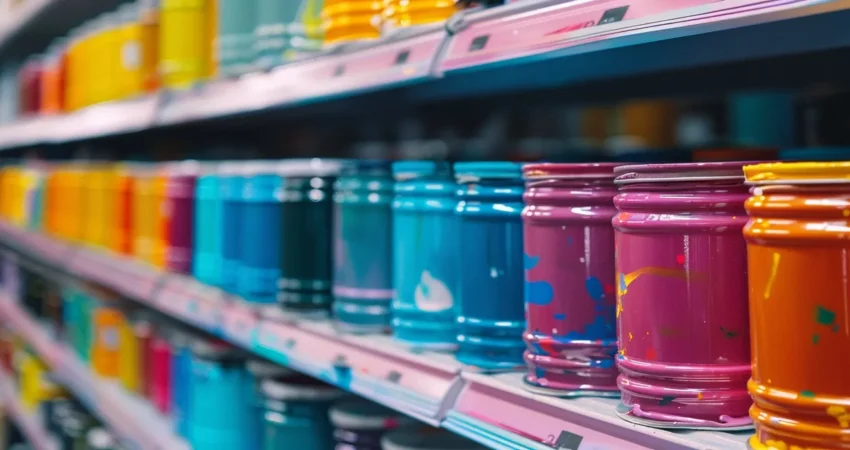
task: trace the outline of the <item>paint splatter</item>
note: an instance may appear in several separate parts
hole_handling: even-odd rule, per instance
[[[562,313],[558,313],[553,315],[553,318],[557,320],[565,320],[566,318],[566,314]]]
[[[815,393],[811,391],[805,390],[804,390],[800,392],[800,396],[807,398],[815,398]]]
[[[646,358],[649,360],[656,360],[657,358],[657,353],[655,349],[651,347],[650,347],[646,349]]]
[[[633,340],[633,336],[631,332],[628,333],[629,339],[630,341]]]
[[[618,290],[618,295],[621,296],[627,294],[629,286],[640,277],[644,275],[652,275],[669,278],[677,278],[684,279],[688,278],[688,273],[683,269],[679,268],[675,269],[671,269],[659,267],[644,267],[630,273],[626,274],[621,273],[619,277]],[[694,278],[694,274],[691,274],[691,278]]]
[[[659,333],[664,337],[673,337],[680,336],[681,332],[678,330],[674,328],[668,327],[660,327],[659,329]]]
[[[737,337],[739,333],[736,331],[728,330],[721,326],[720,331],[725,335],[723,336],[727,338],[730,339]]]
[[[772,256],[772,263],[770,275],[767,282],[765,286],[764,295],[764,299],[769,299],[771,295],[772,291],[777,275],[781,257],[780,253],[774,252]]]
[[[832,311],[824,307],[819,305],[816,309],[815,314],[815,319],[819,324],[828,326],[833,324],[835,319],[835,313]]]
[[[551,284],[546,281],[529,281],[527,279],[524,287],[525,291],[525,299],[527,303],[541,306],[545,306],[550,304],[554,298],[554,290]]]
[[[663,406],[666,405],[671,404],[675,399],[675,397],[671,396],[663,396],[661,400],[659,401],[659,405]]]
[[[818,334],[814,334],[812,337],[812,341],[814,345],[816,345],[820,342],[819,341],[820,338]]]
[[[625,357],[626,353],[626,349],[625,348],[621,348],[623,349],[620,349],[618,353],[619,353],[619,358],[622,359]]]
[[[535,375],[538,380],[539,380],[545,377],[545,370],[539,367],[536,367],[535,370]]]
[[[524,266],[525,270],[530,270],[534,268],[539,262],[540,258],[539,256],[534,256],[524,255]]]
[[[590,276],[592,277],[588,277],[585,283],[585,287],[588,293],[592,299],[597,300],[601,300],[604,298],[604,294],[602,284],[598,278],[594,276]]]
[[[683,265],[685,261],[684,256],[683,254],[680,254],[676,256],[676,260],[678,264]]]
[[[591,360],[590,363],[590,367],[599,368],[605,368],[605,369],[614,367],[614,363],[613,359],[602,359],[598,360]]]
[[[696,396],[697,399],[702,399],[704,398],[704,394],[702,392],[698,392]]]
[[[568,237],[567,242],[568,246],[572,246],[573,242],[573,238],[572,237]]]
[[[842,406],[832,405],[827,408],[827,414],[835,418],[838,422],[841,428],[846,428],[850,427],[850,414],[848,414],[846,408]]]

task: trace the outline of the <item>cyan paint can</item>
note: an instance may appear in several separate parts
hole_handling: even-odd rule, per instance
[[[328,411],[332,403],[344,394],[337,389],[302,375],[294,375],[277,380],[267,379],[262,381],[260,387],[264,402],[264,439],[262,449],[269,450],[288,448],[303,450],[325,450],[333,448],[333,430],[328,415]]]
[[[248,375],[243,386],[246,403],[250,409],[245,432],[245,448],[256,449],[262,449],[264,429],[263,421],[264,409],[264,402],[259,390],[263,380],[269,379],[273,380],[296,375],[294,371],[268,361],[256,359],[247,361],[246,366]]]
[[[189,433],[191,406],[191,376],[192,364],[191,337],[183,331],[174,330],[168,338],[172,348],[171,359],[171,406],[170,410],[176,432],[179,436],[188,437]]]
[[[443,429],[433,428],[426,425],[409,425],[411,426],[400,427],[384,435],[381,441],[381,450],[478,450],[486,448],[466,438]]]
[[[340,401],[330,409],[329,417],[334,427],[333,435],[336,442],[335,450],[381,450],[380,440],[383,435],[399,426],[415,423],[415,421],[393,410],[363,399]]]
[[[392,217],[393,181],[388,161],[358,161],[358,162],[344,169],[335,184],[334,265],[333,310],[337,325],[341,330],[358,333],[381,332],[387,331],[390,326],[390,303],[393,296],[392,283]]]
[[[196,190],[194,231],[195,245],[193,263],[193,275],[200,281],[208,285],[217,286],[221,284],[222,271],[223,221],[223,202],[222,191],[219,185],[219,175],[217,165],[203,166],[196,183]]]
[[[812,148],[807,148],[785,149],[780,150],[779,155],[779,159],[789,161],[821,161],[825,162],[834,161],[845,161],[850,160],[850,148],[834,147],[816,147]]]
[[[753,91],[736,93],[730,97],[728,114],[729,118],[729,138],[734,145],[752,147],[766,147],[781,148],[793,145],[794,141],[795,121],[795,93],[788,91]]]
[[[522,197],[524,188],[521,172],[521,164],[509,162],[468,162],[454,164],[455,176],[459,184],[457,213],[459,217],[459,267],[458,324],[459,330],[457,359],[463,363],[489,370],[511,369],[522,365],[525,345],[522,339],[525,326],[524,301],[523,236],[521,214],[523,207]]]
[[[222,208],[222,270],[220,278],[220,287],[229,293],[237,293],[237,281],[241,265],[240,260],[241,256],[243,212],[242,192],[244,184],[243,168],[245,163],[227,163],[222,164],[219,181],[223,203]]]
[[[281,178],[278,172],[277,161],[257,161],[246,164],[245,179],[242,189],[242,223],[240,227],[241,241],[241,253],[237,284],[237,293],[249,302],[261,304],[270,304],[276,302],[277,284],[280,274],[280,267],[279,263],[281,215],[280,203],[281,197]]]
[[[451,174],[451,165],[447,162],[419,161],[404,161],[393,164],[393,174],[396,181],[393,205],[393,285],[395,296],[392,305],[392,325],[394,338],[421,347],[440,349],[454,349],[457,345],[457,313],[455,305],[459,267],[457,256],[459,220],[456,214],[458,186]]]
[[[244,384],[247,373],[244,367],[244,361],[240,359],[235,349],[224,343],[199,340],[194,340],[191,347],[192,352],[190,390],[191,404],[189,411],[188,440],[194,450],[226,450],[244,447],[245,431],[250,411],[244,397]]]
[[[333,209],[333,186],[342,164],[339,160],[312,159],[285,161],[280,164],[280,173],[283,178],[283,196],[281,205],[280,252],[280,278],[278,282],[278,303],[284,310],[301,315],[327,316],[332,302],[331,290],[333,267],[332,239]]]
[[[227,77],[239,76],[252,71],[254,67],[254,34],[257,16],[257,0],[217,0],[219,17],[218,24],[218,45],[219,71],[222,76]]]

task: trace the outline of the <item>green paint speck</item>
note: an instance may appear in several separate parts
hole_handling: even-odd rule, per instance
[[[738,332],[724,329],[724,327],[720,327],[720,331],[723,332],[725,337],[730,339],[735,338],[738,334]]]
[[[812,341],[814,345],[817,345],[819,341],[819,336],[818,334],[814,334],[812,337]]]
[[[813,398],[815,397],[815,393],[811,391],[805,390],[800,392],[800,396],[808,398]]]
[[[659,401],[659,405],[666,405],[672,403],[672,401],[676,398],[672,396],[663,396],[661,400]]]
[[[826,325],[830,325],[834,323],[835,317],[835,313],[832,311],[821,306],[818,306],[816,310],[816,320],[819,324]]]

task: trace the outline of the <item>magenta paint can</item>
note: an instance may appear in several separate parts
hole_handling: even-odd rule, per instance
[[[619,396],[615,358],[617,351],[615,312],[616,302],[613,218],[616,214],[613,199],[617,192],[614,182],[614,170],[617,164],[607,163],[567,164],[546,163],[526,165],[522,170],[526,185],[524,196],[523,225],[525,260],[525,295],[527,328],[524,337],[527,347],[524,358],[530,372],[525,377],[526,386],[530,391],[559,396]]]
[[[621,166],[615,169],[619,193],[614,200],[618,213],[613,220],[616,241],[617,303],[616,308],[619,342],[617,361],[622,402],[618,412],[625,420],[662,428],[747,428],[752,424],[747,412],[752,403],[746,385],[751,374],[746,245],[741,231],[748,220],[743,203],[749,197],[742,170],[745,161]]]
[[[165,208],[168,228],[168,245],[166,253],[166,268],[170,271],[185,274],[191,274],[193,257],[194,214],[195,190],[200,169],[200,165],[195,161],[186,161],[173,164],[169,169],[169,174],[166,183]]]

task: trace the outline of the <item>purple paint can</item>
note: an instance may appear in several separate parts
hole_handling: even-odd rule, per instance
[[[168,227],[168,246],[166,252],[166,268],[170,271],[190,275],[192,267],[195,188],[201,165],[195,161],[185,161],[176,163],[169,167],[169,174],[166,181],[165,209]]]
[[[620,373],[618,382],[622,395],[621,417],[637,423],[665,428],[741,428],[750,426],[748,410],[752,403],[745,386],[751,373],[746,246],[741,230],[748,221],[743,202],[749,197],[742,170],[744,162],[713,162],[692,164],[650,164],[618,167],[615,172],[620,194],[614,198],[618,213],[614,220],[617,257],[617,307],[619,350],[617,362]]]
[[[617,350],[615,314],[616,299],[614,249],[614,232],[610,222],[617,212],[612,201],[617,192],[614,182],[614,170],[616,163],[564,164],[527,164],[523,170],[526,186],[524,197],[523,225],[525,258],[525,293],[527,329],[524,336],[527,347],[524,357],[530,372],[524,379],[530,391],[561,396],[592,395],[619,397],[616,381],[618,373],[614,361]]]

